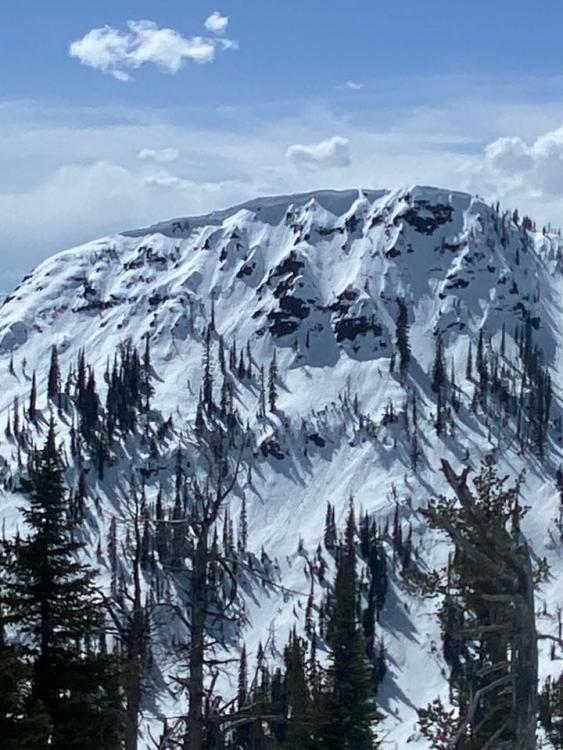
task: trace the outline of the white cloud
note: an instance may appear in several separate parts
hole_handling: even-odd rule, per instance
[[[344,88],[354,91],[359,91],[363,89],[365,85],[363,83],[351,80],[349,80],[344,84]]]
[[[195,183],[172,174],[165,170],[159,172],[148,176],[143,179],[143,184],[149,187],[166,188],[193,189]]]
[[[226,31],[229,23],[229,19],[227,16],[223,16],[219,11],[215,11],[205,20],[205,28],[209,31],[216,34],[224,34]]]
[[[348,139],[341,136],[334,136],[334,137],[312,144],[296,144],[292,145],[287,149],[286,156],[289,163],[296,167],[312,170],[318,170],[330,168],[337,168],[348,167],[351,163],[349,143]]]
[[[69,55],[76,58],[85,65],[109,74],[121,81],[131,81],[129,70],[135,70],[146,64],[153,64],[170,73],[177,73],[188,60],[200,64],[211,63],[215,58],[217,49],[236,49],[237,42],[227,39],[215,39],[199,36],[185,37],[175,29],[160,27],[151,20],[127,21],[128,31],[121,31],[110,26],[90,30],[84,37],[70,44]]]
[[[519,136],[501,137],[487,144],[482,153],[465,167],[470,184],[485,184],[491,193],[498,196],[526,196],[537,199],[560,200],[563,196],[563,126],[537,137],[529,142]]]
[[[138,156],[139,159],[144,161],[146,160],[160,162],[171,162],[176,160],[179,158],[180,152],[174,148],[165,148],[156,150],[148,148],[144,148],[139,151]]]

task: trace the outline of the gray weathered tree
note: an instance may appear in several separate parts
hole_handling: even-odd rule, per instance
[[[481,472],[474,480],[475,492],[467,484],[470,468],[457,475],[447,461],[442,461],[442,469],[455,497],[433,500],[423,512],[432,526],[445,532],[454,544],[455,553],[451,564],[446,605],[449,609],[443,612],[445,655],[451,669],[452,694],[458,709],[457,720],[450,721],[446,732],[428,732],[436,741],[434,746],[450,750],[536,750],[536,738],[538,674],[537,636],[534,607],[534,576],[529,547],[519,527],[523,513],[519,501],[520,478],[513,487],[506,487],[507,477],[499,478],[493,460],[489,457],[483,461]],[[429,718],[440,708],[435,705],[421,712],[423,727],[429,728]]]

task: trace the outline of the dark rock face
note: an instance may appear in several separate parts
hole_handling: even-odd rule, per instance
[[[453,210],[452,206],[439,204],[433,205],[428,201],[424,200],[419,200],[403,214],[399,218],[403,220],[417,231],[423,234],[430,235],[434,233],[439,227],[450,222],[453,214]]]

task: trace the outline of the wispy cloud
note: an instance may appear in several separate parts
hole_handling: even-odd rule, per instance
[[[180,153],[177,149],[171,148],[156,149],[144,148],[138,152],[138,158],[143,161],[170,162],[177,160],[179,157]]]
[[[138,69],[147,64],[152,64],[169,73],[177,73],[188,60],[202,65],[214,61],[218,49],[235,49],[237,45],[236,41],[224,38],[211,38],[200,36],[185,37],[175,29],[160,27],[152,21],[139,20],[127,22],[128,31],[121,31],[111,26],[92,29],[80,39],[71,43],[69,50],[70,56],[78,59],[82,64],[109,74],[121,81],[129,81],[132,77],[130,71]]]
[[[351,162],[350,153],[350,144],[347,138],[340,136],[334,136],[334,137],[311,144],[293,144],[287,149],[286,156],[288,161],[296,167],[312,170],[318,170],[330,168],[341,168],[350,166]]]
[[[205,20],[205,28],[212,33],[221,35],[226,33],[229,23],[229,19],[227,16],[223,16],[219,11],[215,11]]]
[[[348,80],[343,84],[343,88],[353,91],[359,91],[365,88],[365,84],[362,83],[357,81],[352,80]]]

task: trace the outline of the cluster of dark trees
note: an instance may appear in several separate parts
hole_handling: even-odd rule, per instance
[[[283,667],[269,667],[263,648],[259,646],[254,674],[250,681],[245,649],[242,654],[239,669],[239,684],[236,706],[226,720],[229,727],[226,747],[230,750],[289,750],[296,748],[315,750],[370,750],[378,745],[373,731],[378,718],[375,699],[376,694],[374,670],[369,657],[370,647],[359,614],[361,608],[360,583],[357,573],[358,537],[353,510],[348,515],[344,537],[334,548],[337,571],[328,614],[326,635],[320,636],[314,631],[309,639],[300,638],[293,630],[284,649]],[[319,658],[321,650],[325,652],[322,662]]]
[[[470,408],[474,413],[481,412],[490,426],[490,440],[494,438],[492,425],[507,427],[512,426],[515,438],[522,450],[529,449],[540,457],[544,456],[550,423],[550,415],[552,403],[552,387],[548,367],[544,364],[542,351],[533,341],[534,322],[527,313],[522,324],[516,328],[514,337],[515,351],[509,354],[504,327],[496,350],[491,340],[487,341],[483,329],[480,330],[475,355],[470,343],[468,348],[465,371],[466,380],[473,384],[473,392],[470,396]],[[454,427],[453,415],[461,408],[463,391],[456,381],[453,361],[450,375],[446,366],[442,336],[439,331],[436,336],[435,351],[431,375],[432,389],[436,396],[435,430],[439,435]]]

